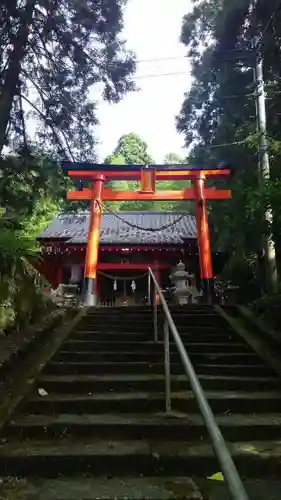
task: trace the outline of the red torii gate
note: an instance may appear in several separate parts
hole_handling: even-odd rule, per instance
[[[87,200],[92,201],[87,250],[84,274],[85,280],[85,305],[96,305],[96,281],[102,209],[101,201],[135,201],[144,200],[151,201],[194,200],[196,204],[197,238],[198,243],[203,294],[209,302],[212,298],[214,287],[211,248],[206,200],[221,200],[231,198],[231,190],[220,190],[214,187],[206,187],[206,180],[210,178],[215,179],[230,176],[231,170],[227,168],[198,168],[186,165],[149,165],[145,166],[137,165],[127,165],[120,167],[113,165],[63,162],[63,168],[67,175],[82,182],[90,182],[92,186],[69,192],[67,196],[69,200]],[[191,180],[192,187],[181,190],[163,191],[157,191],[156,186],[157,181],[172,180],[187,180]],[[140,180],[140,189],[136,191],[116,191],[109,187],[105,187],[106,183],[113,180]]]

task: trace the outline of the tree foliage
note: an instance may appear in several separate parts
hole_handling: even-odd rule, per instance
[[[0,222],[0,329],[6,329],[12,325],[20,325],[32,315],[36,306],[40,309],[43,297],[37,274],[30,266],[31,251],[37,253],[35,237],[60,210],[64,209],[68,183],[54,159],[66,158],[80,160],[95,160],[95,144],[94,127],[97,122],[95,97],[99,94],[109,102],[118,102],[125,93],[135,88],[131,78],[135,68],[134,55],[126,49],[125,41],[122,37],[124,0],[3,0],[0,6],[0,203],[5,215]],[[3,146],[8,146],[9,155],[4,157]]]
[[[35,309],[43,311],[43,296],[38,275],[30,265],[30,261],[37,253],[35,237],[64,206],[68,183],[53,158],[64,158],[84,160],[95,160],[95,139],[93,127],[97,124],[95,95],[99,93],[109,102],[118,102],[125,93],[134,89],[131,77],[135,68],[134,55],[126,50],[125,41],[122,37],[124,0],[3,0],[0,6],[0,156],[4,146],[8,146],[9,156],[2,155],[0,161],[0,206],[4,208],[5,218],[0,221],[0,329],[6,330],[13,325],[20,325],[31,318]]]
[[[129,134],[121,136],[112,155],[110,155],[105,159],[105,163],[114,165],[118,165],[122,168],[125,165],[142,165],[153,164],[154,162],[148,151],[148,147],[145,141],[135,133],[129,133]],[[123,201],[125,202],[114,203],[110,204],[110,208],[120,211],[133,210],[148,210],[152,206],[149,202],[133,201]],[[110,186],[115,190],[132,190],[136,191],[139,187],[138,183],[134,181],[113,181]]]
[[[146,142],[140,137],[134,133],[129,133],[129,134],[121,136],[114,151],[114,155],[118,156],[123,158],[126,165],[141,165],[154,164],[153,160],[151,156],[148,152],[148,146]]]
[[[121,136],[113,153],[106,158],[105,163],[117,165],[121,168],[125,165],[153,165],[155,163],[148,151],[148,147],[145,141],[134,133]],[[136,210],[151,211],[188,210],[192,207],[188,202],[181,203],[177,202],[143,201],[132,201],[128,202],[108,203],[108,207],[112,210],[122,211],[127,210],[138,211]],[[137,191],[140,183],[132,181],[113,181],[110,186],[115,190],[132,190]],[[157,190],[173,190],[182,189],[184,186],[182,182],[172,181],[157,182]],[[174,165],[184,163],[184,159],[175,153],[171,152],[164,157],[164,164]]]
[[[31,117],[37,121],[37,138],[44,147],[56,151],[60,156],[77,157],[81,160],[94,158],[94,143],[93,127],[96,123],[96,105],[91,94],[93,87],[100,84],[104,99],[110,102],[118,102],[125,93],[135,88],[130,78],[135,66],[134,57],[126,48],[122,37],[124,0],[5,0],[0,6],[0,153],[5,143],[12,148],[16,145],[28,142],[27,119]]]
[[[37,151],[27,157],[26,154],[15,154],[0,160],[0,198],[1,202],[0,225],[0,330],[8,331],[12,328],[20,328],[37,319],[52,308],[52,303],[42,294],[44,282],[36,271],[40,259],[39,250],[35,238],[58,213],[64,206],[68,181],[64,177],[58,165],[45,154]]]
[[[7,333],[11,327],[18,328],[24,327],[38,318],[45,312],[50,311],[52,307],[52,303],[43,295],[41,286],[42,280],[35,270],[35,267],[39,259],[39,248],[35,247],[33,238],[29,236],[22,230],[17,229],[18,224],[17,220],[11,217],[6,217],[3,209],[0,218],[0,328],[0,332],[4,331]]]
[[[168,153],[164,158],[164,164],[169,165],[177,165],[182,164],[185,162],[185,158],[181,157],[179,154],[172,152],[170,153]]]
[[[186,48],[192,63],[193,84],[190,92],[186,94],[177,122],[177,129],[184,134],[186,146],[191,150],[190,163],[216,165],[223,161],[230,161],[235,168],[235,175],[232,180],[222,181],[221,186],[226,184],[233,189],[233,200],[225,202],[220,201],[209,204],[213,225],[216,229],[214,236],[216,247],[226,251],[232,256],[228,265],[228,271],[234,279],[238,279],[237,262],[251,271],[251,276],[260,280],[263,273],[263,260],[262,237],[271,229],[263,222],[264,209],[271,204],[276,215],[274,230],[278,249],[280,245],[280,236],[281,223],[277,208],[281,194],[280,175],[278,166],[280,162],[280,112],[281,106],[280,87],[281,79],[280,58],[281,12],[276,10],[276,0],[259,0],[255,3],[249,0],[219,0],[203,0],[195,3],[193,12],[185,16],[182,27],[181,39]],[[258,146],[259,138],[256,131],[255,84],[253,77],[253,69],[256,59],[256,52],[253,48],[253,40],[258,41],[257,46],[264,58],[264,74],[267,96],[268,134],[272,178],[263,188],[259,181],[258,156]]]
[[[38,151],[33,151],[35,152],[27,156],[21,153],[8,156],[0,160],[0,198],[2,207],[4,207],[7,213],[13,215],[21,226],[25,224],[28,219],[40,211],[45,214],[45,217],[48,223],[48,204],[55,204],[54,210],[57,210],[65,203],[66,193],[68,182],[59,165],[47,155]]]

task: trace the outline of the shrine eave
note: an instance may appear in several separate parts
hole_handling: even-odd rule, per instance
[[[196,239],[188,239],[183,243],[171,244],[151,244],[151,245],[143,243],[144,244],[132,243],[128,244],[124,242],[122,243],[100,243],[100,249],[103,250],[118,251],[131,250],[133,251],[137,249],[143,250],[168,249],[178,249],[185,248],[189,246],[197,246],[197,242]],[[51,246],[64,248],[79,249],[86,249],[87,243],[83,242],[74,244],[70,241],[64,241],[57,239],[37,238],[38,243],[42,246]]]
[[[186,241],[191,240],[196,241],[197,232],[196,229],[196,219],[193,215],[186,213],[164,212],[123,212],[117,217],[111,213],[104,213],[102,219],[100,242],[101,246],[108,245],[123,246],[165,246],[169,245],[184,246]],[[63,242],[69,245],[76,245],[87,244],[89,227],[89,212],[84,212],[76,215],[70,214],[62,214],[53,220],[49,226],[37,237],[38,241],[54,241]]]

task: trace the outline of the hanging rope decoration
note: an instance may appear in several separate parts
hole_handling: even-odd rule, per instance
[[[114,281],[132,281],[143,278],[148,275],[148,272],[145,273],[141,275],[125,277],[123,276],[116,276],[110,275],[101,271],[98,271],[98,275],[99,274],[105,277]]]
[[[97,202],[100,206],[101,208],[115,216],[115,217],[126,225],[130,226],[131,228],[146,232],[159,232],[169,228],[176,225],[179,222],[187,215],[185,214],[181,215],[177,220],[165,225],[158,227],[160,228],[142,227],[131,223],[127,221],[110,209],[102,202],[97,200]]]

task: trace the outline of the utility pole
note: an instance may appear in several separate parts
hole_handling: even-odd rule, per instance
[[[256,63],[254,69],[254,79],[256,86],[256,104],[257,126],[259,137],[259,180],[261,188],[264,189],[265,186],[270,178],[270,169],[268,152],[266,118],[266,111],[265,96],[263,74],[263,60],[261,52],[259,48],[259,37],[255,37],[254,45],[256,56]],[[266,283],[267,293],[277,293],[278,289],[278,280],[276,258],[275,244],[272,232],[272,223],[273,219],[272,210],[270,207],[265,209],[264,220],[267,227],[266,232],[263,238],[263,248],[265,257],[266,279]]]

